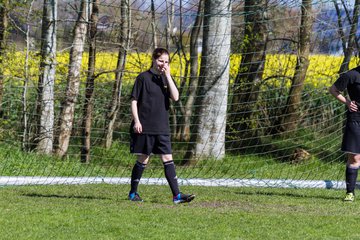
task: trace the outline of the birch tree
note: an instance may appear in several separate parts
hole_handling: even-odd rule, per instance
[[[0,11],[0,117],[3,117],[2,102],[4,91],[4,75],[3,60],[7,43],[8,31],[8,18],[9,4],[9,0],[3,0],[2,2],[1,0]]]
[[[78,16],[74,29],[74,34],[73,41],[70,52],[69,67],[67,79],[67,85],[66,89],[65,98],[61,105],[61,109],[59,121],[59,132],[56,143],[55,152],[58,156],[63,157],[66,153],[68,149],[70,138],[71,133],[73,125],[75,105],[76,104],[79,92],[80,80],[80,74],[82,58],[83,54],[86,35],[87,31],[88,5],[88,0],[81,0],[80,6],[80,10]]]
[[[86,163],[90,163],[90,156],[91,134],[91,127],[94,103],[93,104],[94,97],[95,77],[96,49],[96,40],[98,19],[99,9],[99,0],[92,0],[92,10],[90,19],[89,38],[89,57],[87,77],[85,93],[85,101],[83,110],[82,133],[81,161]]]
[[[29,72],[30,65],[29,67],[30,44],[30,21],[33,10],[34,0],[30,2],[29,8],[26,19],[26,31],[24,32],[26,37],[26,49],[25,58],[24,73],[23,88],[21,100],[22,104],[22,122],[23,126],[22,143],[22,148],[23,150],[27,150],[29,141],[29,124],[28,119],[29,121],[28,110],[28,90],[30,77]]]
[[[229,79],[230,44],[231,32],[231,0],[205,0],[204,11],[203,46],[203,51],[201,59],[199,86],[197,92],[197,98],[195,104],[197,106],[194,126],[196,126],[192,133],[191,142],[195,142],[194,145],[190,145],[185,157],[185,161],[190,164],[196,161],[196,159],[208,157],[218,159],[224,158],[225,152],[225,134],[227,99]]]
[[[40,76],[38,83],[38,88],[37,107],[36,112],[38,117],[37,124],[37,135],[36,139],[37,145],[37,151],[43,153],[50,154],[53,149],[53,138],[54,116],[54,91],[56,60],[56,36],[57,28],[56,30],[57,10],[57,0],[44,0],[43,7],[42,33],[41,48]]]
[[[106,117],[105,140],[105,147],[109,149],[112,143],[114,127],[118,112],[120,108],[121,98],[122,81],[126,62],[127,52],[130,46],[131,26],[131,17],[130,4],[129,0],[121,0],[121,13],[120,36],[120,46],[119,50],[116,70],[115,77],[115,81],[113,87],[112,96],[109,110]]]

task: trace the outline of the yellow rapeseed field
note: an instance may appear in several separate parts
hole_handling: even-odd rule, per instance
[[[330,86],[333,81],[338,77],[337,73],[340,67],[342,60],[342,56],[320,55],[312,55],[310,58],[310,65],[307,74],[305,84],[314,88],[322,88]],[[294,73],[296,62],[296,55],[291,55],[279,54],[277,55],[267,55],[263,79],[268,79],[268,84],[272,84],[275,87],[279,87],[282,82],[281,79],[290,79]],[[127,55],[127,58],[124,77],[124,83],[132,83],[137,74],[149,68],[151,64],[151,58],[150,54],[142,53],[132,53]],[[25,61],[25,52],[8,52],[3,61],[4,73],[12,79],[17,78],[24,79],[26,66]],[[117,62],[117,53],[97,53],[96,72],[98,73],[115,70]],[[69,58],[69,53],[59,53],[57,57],[57,63],[56,82],[58,83],[66,80]],[[39,65],[40,57],[38,53],[30,52],[27,70],[29,80],[36,82],[39,75]],[[185,59],[179,59],[178,54],[172,57],[171,70],[172,74],[177,81],[184,75],[185,63]],[[240,54],[232,54],[230,60],[230,79],[235,79],[241,59]],[[110,82],[114,80],[115,73],[112,72],[101,75],[95,81],[102,82]],[[82,80],[85,81],[88,61],[88,54],[84,52],[82,63]],[[350,68],[356,67],[359,63],[359,59],[354,57],[351,61]],[[288,80],[285,85],[290,86],[290,81]]]

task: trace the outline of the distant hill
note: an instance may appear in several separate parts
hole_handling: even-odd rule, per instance
[[[342,42],[339,36],[339,30],[338,19],[337,15],[336,10],[331,9],[327,9],[322,11],[317,15],[316,20],[313,27],[314,33],[314,41],[317,46],[319,53],[334,54],[342,54]],[[345,11],[341,11],[342,19],[343,29],[347,38],[350,30],[350,25],[347,19]],[[359,41],[360,30],[360,26],[358,26],[357,33],[356,35]]]

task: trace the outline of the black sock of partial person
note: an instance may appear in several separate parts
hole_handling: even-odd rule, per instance
[[[134,166],[132,170],[131,181],[131,188],[130,193],[134,193],[137,192],[137,188],[143,173],[144,169],[146,168],[146,164],[143,164],[137,161]]]
[[[347,166],[346,169],[346,187],[347,193],[354,193],[356,182],[358,174],[358,168],[353,168],[349,166]]]
[[[171,189],[173,196],[175,196],[179,194],[179,190],[177,177],[176,174],[175,165],[173,161],[163,162],[164,166],[165,176]]]

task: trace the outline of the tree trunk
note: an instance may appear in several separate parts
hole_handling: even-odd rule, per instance
[[[198,10],[194,24],[191,31],[190,40],[190,72],[189,87],[186,95],[187,99],[184,107],[184,111],[183,122],[179,124],[182,126],[181,133],[181,140],[189,141],[190,135],[191,117],[193,112],[193,108],[197,91],[199,78],[198,77],[198,59],[199,55],[198,50],[198,40],[200,33],[202,23],[203,19],[203,10],[204,0],[200,0],[199,3]]]
[[[175,31],[174,33],[173,31],[172,38],[176,46],[176,52],[174,53],[177,53],[179,59],[183,59],[185,60],[185,70],[183,73],[183,64],[181,60],[179,62],[178,68],[180,73],[180,80],[181,78],[180,85],[179,96],[182,96],[182,94],[186,81],[187,77],[188,62],[189,62],[186,57],[186,53],[184,52],[183,39],[182,24],[183,26],[183,15],[182,11],[183,7],[182,5],[184,1],[180,0],[179,5],[179,11],[178,15],[179,19],[179,32],[178,37]],[[173,104],[179,105],[178,106],[178,108],[174,107],[174,106],[171,101],[170,108],[170,121],[172,137],[175,137],[175,139],[179,139],[180,137],[178,129],[178,109],[182,110],[182,101],[178,101]],[[184,73],[184,75],[181,74]],[[180,113],[181,115],[181,110]]]
[[[339,70],[339,74],[349,70],[349,64],[355,48],[356,38],[356,34],[358,26],[359,11],[360,5],[360,0],[355,0],[353,12],[353,17],[351,23],[350,21],[351,26],[348,39],[347,46],[344,50],[344,58]]]
[[[248,139],[256,139],[256,127],[257,123],[256,118],[256,107],[258,99],[260,87],[264,69],[266,53],[267,33],[267,0],[246,0],[244,8],[245,14],[245,22],[244,37],[241,62],[239,68],[233,87],[232,99],[228,121],[228,136],[231,140],[232,143],[230,148],[237,148],[241,146],[254,144],[255,141],[251,141]]]
[[[174,0],[166,0],[166,9],[167,17],[166,34],[166,48],[169,49],[170,47],[170,43],[172,36],[174,17]]]
[[[2,101],[4,92],[4,75],[3,58],[4,58],[7,41],[8,31],[8,16],[9,4],[9,0],[3,0],[1,5],[0,8],[0,55],[0,117],[3,117]]]
[[[231,28],[231,0],[205,0],[204,11],[204,22],[203,49],[200,72],[200,77],[199,86],[197,92],[196,106],[198,106],[196,110],[194,129],[191,138],[195,145],[190,145],[185,157],[185,161],[189,164],[194,163],[197,159],[208,158],[220,159],[224,157],[225,153],[225,135],[226,117],[227,99],[229,79],[230,50]]]
[[[157,41],[156,26],[156,22],[155,9],[154,0],[151,0],[151,24],[153,36],[153,49],[157,48]]]
[[[29,80],[29,64],[30,42],[30,17],[32,13],[33,8],[34,0],[30,1],[30,5],[27,16],[26,21],[26,33],[25,31],[26,39],[26,48],[25,63],[24,70],[25,74],[24,78],[23,85],[22,99],[21,99],[23,111],[22,114],[23,133],[22,136],[22,150],[25,150],[24,151],[28,149],[29,141],[29,131],[30,133],[28,122],[28,111],[27,104],[28,106],[27,100]]]
[[[57,144],[55,151],[58,156],[63,157],[67,152],[69,145],[70,137],[72,129],[74,116],[74,112],[75,106],[79,92],[80,80],[80,73],[83,53],[87,29],[88,7],[88,0],[82,0],[79,15],[76,23],[74,29],[74,35],[73,42],[70,53],[69,68],[68,72],[66,93],[64,102],[61,105],[61,110],[59,122],[59,134],[56,140]]]
[[[286,131],[292,131],[296,129],[298,121],[300,117],[301,94],[304,86],[304,82],[309,64],[310,44],[312,28],[312,4],[311,0],[303,0],[301,10],[301,22],[299,38],[299,43],[297,61],[295,71],[286,106],[283,111],[279,122],[278,126],[275,127],[278,133],[282,133]]]
[[[121,35],[120,40],[120,44],[121,46],[119,50],[117,66],[116,70],[114,86],[113,87],[112,98],[110,104],[110,108],[106,118],[105,143],[105,148],[110,148],[113,138],[114,125],[117,117],[118,112],[120,108],[121,98],[122,80],[125,68],[126,58],[128,49],[130,45],[130,37],[131,33],[130,31],[131,21],[130,5],[129,0],[121,0],[121,20],[120,31]]]
[[[93,109],[93,104],[94,94],[93,96],[94,88],[95,74],[96,52],[96,40],[98,19],[99,9],[99,0],[92,0],[92,11],[90,19],[89,40],[89,57],[87,79],[86,84],[85,95],[85,99],[83,111],[82,132],[81,162],[88,163],[90,162],[91,132],[91,128]]]
[[[337,15],[338,29],[338,33],[339,33],[342,44],[342,49],[345,54],[346,48],[346,40],[343,26],[342,21],[342,15],[340,9],[338,5],[337,0],[333,0],[334,5]]]
[[[35,142],[37,145],[37,152],[48,154],[52,153],[53,147],[54,110],[54,89],[56,65],[56,40],[57,0],[44,0],[43,9],[42,34],[41,52],[40,75],[38,85],[38,92],[36,114],[37,118],[37,132]]]

